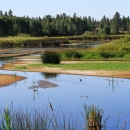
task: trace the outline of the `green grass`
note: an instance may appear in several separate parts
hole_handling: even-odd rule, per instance
[[[24,70],[28,68],[25,66],[16,66],[15,69],[22,70]]]
[[[66,116],[68,115],[64,114],[61,108],[54,109],[51,103],[50,103],[45,107],[44,108],[44,104],[42,109],[37,108],[33,108],[29,109],[28,108],[24,109],[21,108],[23,107],[14,108],[12,103],[9,107],[3,109],[1,106],[0,111],[0,130],[77,130],[77,127],[80,127],[76,121],[77,120],[73,120],[73,117],[70,115]]]
[[[83,63],[67,64],[62,64],[56,65],[48,64],[44,65],[46,64],[31,64],[27,66],[42,67],[43,65],[43,67],[60,68],[68,70],[105,70],[112,71],[110,70],[114,71],[112,70],[119,71],[129,71],[130,69],[130,62],[112,62],[106,61],[108,62],[104,62],[100,61],[102,62],[87,62]]]

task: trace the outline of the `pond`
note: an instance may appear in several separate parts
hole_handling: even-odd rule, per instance
[[[17,75],[24,76],[26,77],[26,79],[12,84],[7,86],[1,86],[0,89],[0,102],[2,107],[6,107],[8,103],[13,102],[13,107],[18,107],[18,103],[23,109],[27,107],[30,109],[33,107],[42,109],[42,107],[47,105],[50,101],[54,109],[61,107],[62,110],[68,117],[70,113],[71,112],[73,119],[76,120],[76,118],[83,129],[84,119],[81,113],[82,112],[84,113],[83,105],[84,103],[88,106],[93,105],[103,109],[104,111],[103,118],[103,122],[109,115],[110,117],[107,121],[106,126],[108,130],[115,130],[117,126],[118,122],[118,118],[119,120],[119,127],[121,127],[124,123],[124,122],[128,120],[126,124],[126,128],[130,130],[130,104],[129,100],[130,94],[130,79],[114,78],[101,77],[89,76],[74,75],[64,74],[51,74],[35,72],[24,72],[16,71]],[[44,88],[40,87],[39,83],[41,80],[52,84],[50,85],[53,85],[48,88]],[[0,73],[9,74],[15,73],[13,72],[15,71],[10,71],[0,70]],[[39,86],[38,88],[33,88],[33,86]],[[119,113],[121,113],[120,116],[120,120],[119,117]],[[33,90],[36,89],[36,91]],[[79,80],[81,79],[82,81]]]

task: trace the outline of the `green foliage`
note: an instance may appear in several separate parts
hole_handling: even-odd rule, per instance
[[[83,35],[84,36],[90,36],[96,34],[94,32],[90,31],[85,31]]]
[[[118,40],[112,41],[108,43],[98,46],[95,50],[99,51],[100,52],[104,51],[102,52],[109,52],[107,51],[112,52],[112,51],[116,52],[120,52],[125,53],[129,52],[130,48],[130,36],[127,36]]]
[[[41,57],[42,63],[47,64],[60,64],[60,54],[54,51],[45,51],[42,55]]]
[[[130,53],[123,56],[125,57],[123,58],[130,59]]]
[[[11,117],[10,112],[8,108],[4,109],[4,115],[5,123],[4,120],[2,124],[3,130],[11,130],[12,129],[11,126]]]
[[[74,58],[80,59],[82,56],[83,55],[79,52],[74,52],[73,55]]]
[[[130,22],[130,21],[129,17],[126,17],[120,18],[120,15],[117,11],[114,16],[114,17],[110,19],[105,16],[100,20],[97,20],[93,18],[91,18],[91,16],[86,17],[86,16],[82,18],[74,14],[73,17],[69,17],[71,16],[64,13],[62,14],[57,14],[55,17],[50,15],[47,15],[42,18],[38,17],[35,18],[23,17],[14,16],[12,10],[6,11],[3,15],[2,9],[0,12],[0,36],[15,36],[23,34],[27,34],[27,35],[36,37],[37,36],[69,36],[80,35],[84,34],[85,36],[89,35],[90,36],[102,34],[110,34],[110,31],[115,34],[119,33],[120,29],[123,32],[129,32]],[[102,29],[99,34],[97,29],[98,27]]]
[[[64,51],[65,56],[69,59],[70,58],[75,59],[79,59],[83,56],[82,55],[80,52],[73,50],[66,50],[68,51]]]
[[[70,115],[71,118],[68,118],[65,113],[64,115],[63,112],[61,108],[56,110],[56,108],[53,112],[53,107],[51,103],[49,104],[51,105],[46,104],[48,105],[42,109],[32,108],[29,110],[28,108],[24,109],[21,108],[23,107],[14,108],[13,105],[8,108],[7,108],[3,110],[2,106],[0,109],[1,116],[0,121],[0,130],[73,130],[77,130],[78,124],[72,118],[72,115]]]
[[[22,70],[24,70],[28,68],[25,66],[16,66],[15,69]]]
[[[109,52],[100,52],[101,57],[105,58],[105,59],[113,57],[113,54]]]
[[[90,127],[97,127],[97,125],[99,129],[101,126],[102,118],[102,114],[103,116],[104,111],[98,107],[93,106],[95,105],[89,106],[88,107],[85,103],[83,106],[85,111],[85,118],[87,122],[87,126]]]
[[[130,71],[130,63],[128,62],[123,61],[125,62],[112,61],[110,62],[111,61],[104,62],[94,61],[96,62],[91,61],[87,61],[83,63],[78,62],[80,63],[73,63],[75,64],[69,63],[71,64],[67,63],[69,64],[61,64],[63,65],[59,64],[55,65],[51,64],[30,64],[27,66],[33,66],[40,67],[38,66],[42,67],[40,66],[49,67],[55,68],[56,67],[61,68],[67,70],[101,70],[112,71],[110,70],[114,71],[112,70],[119,71]]]
[[[119,12],[116,12],[112,20],[111,25],[111,29],[114,34],[119,34],[119,30],[121,26],[121,20]]]
[[[103,29],[105,34],[108,35],[110,35],[111,29],[110,31],[110,27],[106,26],[107,27],[103,27],[105,28]]]
[[[99,52],[93,51],[87,51],[82,54],[82,56],[83,54],[82,59],[87,59],[85,60],[90,59],[102,59],[102,57],[101,57]]]

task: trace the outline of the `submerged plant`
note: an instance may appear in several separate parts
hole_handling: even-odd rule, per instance
[[[96,130],[100,130],[102,125],[101,122],[102,124],[102,120],[103,110],[98,107],[93,106],[95,105],[89,106],[88,107],[85,103],[84,105],[85,115],[85,119],[87,123],[87,127],[90,129],[91,128],[95,128]]]
[[[15,71],[12,75],[16,80],[17,74],[17,73]]]

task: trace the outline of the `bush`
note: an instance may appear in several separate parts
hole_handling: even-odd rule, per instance
[[[130,53],[123,56],[125,57],[123,58],[130,59]]]
[[[80,59],[82,56],[83,55],[79,52],[73,50],[71,51],[66,51],[65,54],[67,58],[76,58]]]
[[[74,58],[78,58],[78,59],[82,57],[82,54],[79,52],[74,52],[73,55]]]
[[[85,55],[84,53],[82,59],[102,59],[102,56],[101,58],[100,53],[96,52],[92,52],[94,51],[90,52],[86,52]]]
[[[45,51],[42,55],[41,57],[42,63],[49,64],[60,64],[60,54],[56,52],[52,51]]]
[[[67,58],[72,58],[73,56],[74,51],[65,51],[65,54]]]
[[[101,57],[105,58],[105,59],[113,57],[111,53],[107,52],[100,52]]]

